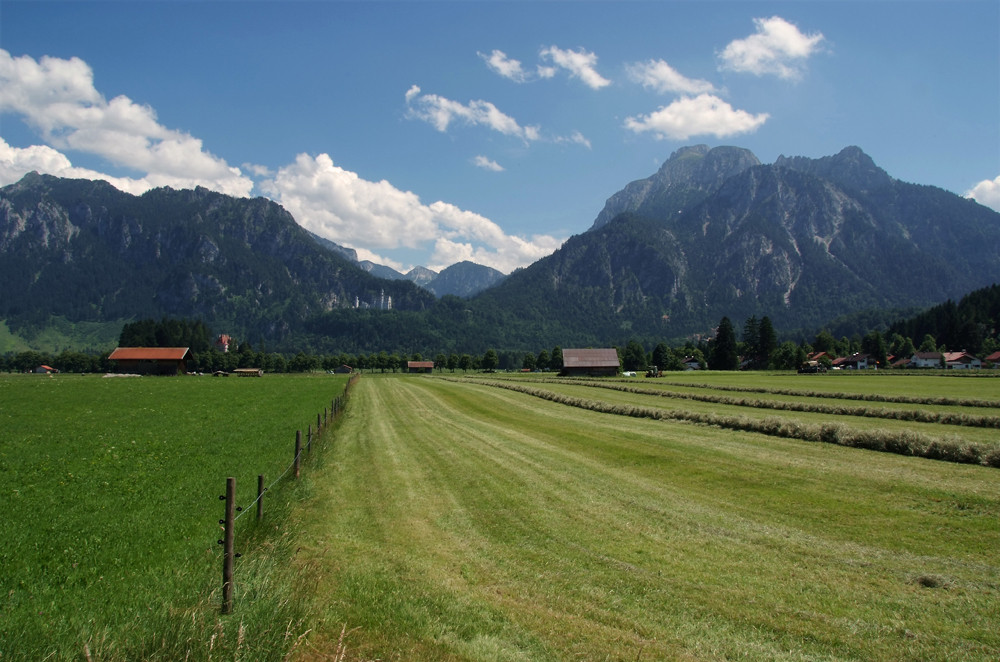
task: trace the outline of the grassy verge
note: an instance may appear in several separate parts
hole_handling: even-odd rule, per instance
[[[306,629],[304,603],[290,592],[287,516],[291,505],[308,494],[308,481],[278,483],[267,497],[264,523],[256,524],[252,515],[239,519],[237,533],[236,615],[220,619],[221,549],[217,543],[226,476],[237,477],[237,503],[248,505],[254,500],[258,473],[271,484],[292,462],[296,427],[303,430],[344,388],[345,378],[326,376],[267,376],[262,379],[216,379],[205,377],[120,379],[67,375],[51,377],[29,375],[0,377],[0,500],[4,508],[4,543],[0,548],[0,660],[93,660],[280,659]]]
[[[510,391],[431,378],[363,379],[354,396],[329,464],[316,479],[314,496],[298,510],[297,567],[314,600],[315,630],[297,653],[302,659],[395,660],[735,659],[802,660],[995,660],[1000,654],[1000,568],[996,561],[1000,489],[994,469],[942,463],[687,424],[627,418],[573,408]]]

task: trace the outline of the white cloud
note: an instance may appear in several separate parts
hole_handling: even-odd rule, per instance
[[[430,268],[436,269],[464,259],[470,259],[505,272],[524,266],[552,252],[561,244],[561,240],[543,234],[529,239],[508,235],[494,222],[480,215],[441,201],[425,206],[414,193],[397,189],[387,181],[373,182],[362,179],[356,174],[336,166],[326,153],[313,157],[301,153],[293,163],[280,169],[274,179],[261,184],[267,193],[288,210],[300,224],[313,232],[336,242],[359,249],[359,255],[375,255],[374,251],[435,246]]]
[[[433,94],[422,94],[419,86],[413,85],[407,92],[405,96],[410,116],[428,122],[439,131],[446,132],[452,121],[459,120],[471,125],[482,125],[506,135],[518,137],[527,142],[538,140],[540,136],[540,129],[536,126],[522,126],[513,118],[503,113],[492,103],[481,100],[473,100],[465,104]]]
[[[610,80],[603,78],[596,70],[597,56],[582,49],[578,51],[560,49],[555,45],[541,50],[540,54],[542,58],[549,60],[555,65],[569,71],[570,75],[579,79],[586,85],[593,89],[600,89],[611,84]],[[539,75],[543,77],[550,77],[555,74],[555,70],[549,67],[539,67]]]
[[[0,137],[0,187],[15,183],[27,173],[33,171],[58,177],[107,181],[120,190],[138,195],[154,187],[148,180],[117,177],[92,170],[73,166],[69,158],[59,151],[45,145],[37,145],[21,148],[10,146],[4,139]]]
[[[975,185],[973,188],[966,192],[965,197],[973,199],[979,203],[1000,212],[1000,175],[992,180],[984,180]]]
[[[556,143],[568,143],[581,145],[590,150],[592,147],[590,140],[579,131],[574,131],[570,136],[564,137],[558,137],[554,139]]]
[[[785,79],[794,79],[800,77],[805,59],[817,51],[824,38],[821,33],[803,34],[796,26],[777,16],[764,19],[760,18],[754,19],[756,33],[746,38],[735,40],[728,44],[719,56],[721,62],[720,69],[751,73],[757,75],[773,74]]]
[[[494,50],[488,55],[481,53],[477,54],[485,60],[489,68],[501,76],[516,82],[525,82],[527,79],[527,75],[520,61],[508,57],[503,51],[498,50]]]
[[[735,110],[726,102],[713,95],[703,94],[693,98],[684,97],[646,116],[630,117],[625,120],[625,127],[636,133],[651,132],[658,139],[685,140],[696,135],[713,135],[720,138],[754,131],[768,119],[769,115],[765,113],[754,115],[742,110]]]
[[[505,170],[501,165],[485,156],[479,155],[473,159],[473,162],[477,167],[495,172],[501,172]]]
[[[116,166],[126,167],[144,173],[141,179],[116,178],[89,171],[98,178],[123,182],[130,191],[140,186],[190,188],[198,185],[232,195],[248,196],[254,183],[234,167],[203,149],[202,141],[185,133],[168,129],[159,124],[154,110],[122,96],[106,101],[93,85],[93,71],[79,58],[64,59],[44,57],[37,61],[28,56],[14,58],[6,50],[0,49],[0,113],[20,114],[29,125],[37,130],[50,149],[77,151],[100,156]],[[19,160],[30,159],[65,169],[69,161],[63,162],[37,145],[15,155]]]
[[[714,86],[708,81],[697,79],[689,79],[678,72],[663,60],[651,60],[647,62],[630,64],[626,68],[630,79],[646,87],[660,93],[702,94],[715,91]]]

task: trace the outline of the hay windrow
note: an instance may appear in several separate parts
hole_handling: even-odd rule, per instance
[[[617,404],[565,395],[551,391],[508,381],[471,379],[474,383],[511,390],[557,403],[601,413],[658,420],[671,420],[813,442],[831,443],[843,446],[951,462],[980,465],[1000,468],[1000,450],[957,438],[941,438],[910,430],[859,429],[840,424],[811,424],[771,417],[763,419],[710,413],[660,409],[624,404]],[[662,392],[600,384],[601,388],[612,388],[626,392],[658,395]]]

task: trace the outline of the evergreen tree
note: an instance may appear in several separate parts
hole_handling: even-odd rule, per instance
[[[876,331],[872,331],[863,337],[861,351],[874,357],[879,367],[883,367],[886,365],[887,353],[887,347],[885,341],[880,332]]]
[[[758,361],[761,367],[767,367],[771,356],[778,346],[777,335],[771,321],[768,316],[764,316],[760,322],[759,330]]]
[[[756,363],[760,355],[760,324],[755,315],[745,321],[743,332],[744,355]]]
[[[710,370],[737,370],[739,366],[739,357],[737,351],[737,344],[735,332],[732,324],[728,317],[723,317],[720,321],[711,349],[711,355],[708,362]]]

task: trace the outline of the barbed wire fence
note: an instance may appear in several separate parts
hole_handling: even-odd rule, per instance
[[[235,560],[242,555],[235,552],[235,523],[252,510],[256,510],[256,518],[259,522],[263,517],[264,495],[291,475],[291,480],[297,480],[300,476],[303,451],[307,458],[311,453],[313,443],[323,440],[324,434],[341,415],[346,407],[351,390],[360,377],[360,373],[353,373],[347,382],[341,395],[332,399],[329,407],[324,407],[322,414],[317,412],[315,430],[310,422],[307,428],[305,448],[303,447],[301,429],[296,430],[294,452],[293,458],[287,467],[266,487],[264,474],[257,475],[257,497],[245,508],[236,504],[236,477],[227,477],[225,493],[217,498],[225,502],[224,517],[218,521],[223,530],[223,538],[218,540],[218,544],[223,546],[222,595],[221,614],[233,614],[234,570]]]

